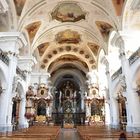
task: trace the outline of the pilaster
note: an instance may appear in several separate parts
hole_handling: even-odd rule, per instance
[[[106,119],[107,123],[109,121],[112,128],[118,128],[119,126],[119,113],[116,99],[114,98],[112,90],[112,85],[110,73],[109,68],[109,63],[106,57],[103,57],[102,62],[105,66],[106,70],[106,74],[108,83],[108,93],[109,97],[106,96],[105,108],[106,110],[105,109],[106,113],[106,115],[107,121]],[[107,114],[109,111],[110,115],[110,119],[109,116]]]
[[[25,113],[26,101],[25,97],[22,97],[20,103],[20,107],[19,112],[20,110],[19,115],[19,128],[27,128],[28,127],[28,123],[26,118],[25,117]]]
[[[139,104],[139,100],[137,95],[133,89],[132,88],[132,74],[131,74],[129,62],[127,58],[126,59],[125,51],[125,47],[127,47],[127,43],[126,43],[128,40],[127,36],[126,36],[122,33],[120,33],[120,34],[116,40],[116,44],[120,49],[120,57],[122,68],[122,75],[124,78],[125,83],[124,81],[125,85],[126,83],[126,90],[127,106],[127,131],[140,131],[140,112],[138,108]]]
[[[12,106],[11,101],[12,103],[12,97],[13,81],[16,74],[17,62],[17,58],[19,51],[20,48],[26,45],[26,40],[25,40],[23,35],[17,32],[13,33],[14,32],[4,33],[0,32],[0,47],[5,53],[6,51],[9,58],[9,62],[8,69],[9,69],[7,75],[8,73],[8,77],[7,82],[8,80],[7,86],[7,90],[6,88],[4,95],[3,93],[2,102],[3,102],[2,104],[0,116],[0,127],[1,125],[0,131],[12,131],[11,116],[12,118]]]

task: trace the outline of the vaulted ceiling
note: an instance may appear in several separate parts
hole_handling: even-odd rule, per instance
[[[34,55],[39,63],[39,69],[45,70],[54,75],[57,70],[64,69],[75,69],[79,71],[84,74],[87,72],[97,68],[98,58],[101,49],[107,52],[108,41],[109,35],[112,30],[116,30],[120,28],[119,19],[123,8],[124,0],[62,0],[14,0],[15,7],[18,20],[18,30],[28,34],[31,51]]]

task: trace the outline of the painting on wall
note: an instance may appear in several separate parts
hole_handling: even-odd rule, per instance
[[[39,55],[42,56],[45,52],[48,46],[49,46],[49,42],[45,42],[47,43],[40,44],[38,47]]]
[[[54,11],[51,13],[52,19],[55,19],[62,22],[75,22],[79,21],[83,19],[85,19],[86,12],[85,14],[84,10],[83,12],[80,6],[75,3],[71,3],[67,2],[68,3],[62,3],[57,5]]]
[[[114,28],[109,24],[105,22],[101,21],[96,21],[96,24],[102,35],[105,41],[108,41],[110,31]]]
[[[71,29],[67,29],[67,30],[60,32],[56,35],[56,41],[61,44],[66,43],[72,43],[76,44],[80,42],[81,41],[80,34],[78,32],[70,30]]]
[[[27,0],[14,0],[16,11],[18,16],[20,16],[23,9],[24,5],[26,1]]]
[[[33,40],[36,34],[36,33],[38,30],[41,24],[41,22],[39,21],[32,23],[27,26],[26,28],[28,32],[30,40],[31,44]]]
[[[94,54],[96,56],[97,56],[99,48],[99,46],[94,43],[88,42],[87,44]]]

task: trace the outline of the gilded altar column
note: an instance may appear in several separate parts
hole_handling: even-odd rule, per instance
[[[126,96],[127,100],[126,106],[127,110],[127,131],[140,131],[140,112],[138,108],[139,105],[140,107],[140,105],[139,101],[138,96],[134,90],[133,91],[132,84],[132,74],[131,74],[129,61],[126,57],[125,52],[125,47],[129,46],[129,40],[128,36],[127,36],[121,32],[119,33],[121,34],[117,35],[117,39],[116,40],[115,45],[119,47],[120,57],[122,69],[122,76],[124,80],[123,80],[124,85],[126,85],[125,89],[126,91],[124,92],[124,96]]]

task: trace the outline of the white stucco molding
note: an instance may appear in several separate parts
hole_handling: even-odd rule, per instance
[[[23,47],[27,47],[27,42],[23,34],[19,32],[0,32],[0,47],[3,51],[8,52],[10,52],[18,54],[19,53],[19,49]]]
[[[35,58],[36,57],[30,56],[19,56],[18,59],[19,57],[18,61],[18,65],[20,69],[24,71],[31,72],[32,70],[32,66],[34,66],[37,62]]]
[[[33,84],[37,83],[38,84],[46,84],[46,86],[49,86],[51,82],[50,79],[50,73],[46,72],[34,72],[32,73],[31,74],[31,83]]]
[[[0,13],[6,13],[7,12],[9,7],[6,1],[7,0],[0,0]]]

